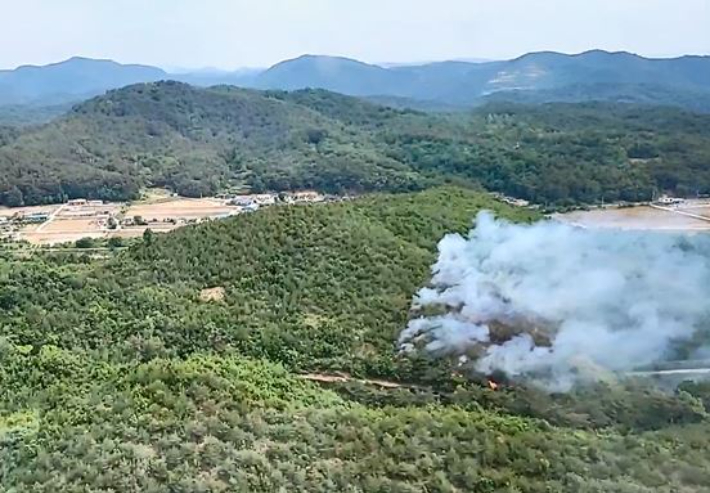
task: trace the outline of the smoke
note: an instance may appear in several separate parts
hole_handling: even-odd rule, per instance
[[[438,354],[473,355],[477,370],[487,374],[500,369],[511,377],[522,376],[543,379],[557,387],[568,387],[576,377],[581,363],[614,371],[625,371],[670,357],[677,347],[692,340],[707,321],[710,295],[710,244],[705,236],[682,237],[665,233],[587,230],[555,222],[541,222],[531,225],[518,225],[495,219],[489,212],[478,214],[475,227],[467,238],[449,234],[439,243],[439,259],[432,268],[433,276],[429,287],[422,288],[414,298],[413,309],[424,314],[412,320],[400,336],[399,343],[404,352],[422,349]]]

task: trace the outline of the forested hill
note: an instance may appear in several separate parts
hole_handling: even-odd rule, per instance
[[[41,253],[24,260],[0,259],[0,491],[192,491],[415,492],[428,491],[639,493],[704,492],[710,481],[710,457],[708,453],[710,387],[690,384],[677,392],[664,392],[639,382],[617,382],[585,387],[565,395],[552,395],[517,383],[494,392],[475,378],[454,373],[447,361],[397,355],[395,339],[408,320],[412,294],[427,280],[437,241],[447,232],[468,230],[477,211],[486,208],[517,222],[537,219],[533,213],[492,201],[489,196],[451,187],[412,194],[382,195],[327,205],[275,207],[225,220],[185,228],[163,236],[146,235],[142,243],[102,263]],[[298,376],[308,372],[348,372],[356,381],[321,386]],[[382,378],[404,386],[384,388],[366,379]],[[204,289],[218,290],[222,296],[205,300]]]
[[[16,205],[61,200],[65,197],[85,196],[109,199],[133,198],[143,185],[168,186],[186,196],[210,195],[230,185],[248,184],[257,190],[265,188],[284,189],[311,186],[323,189],[407,189],[415,180],[410,168],[379,152],[369,133],[304,106],[272,97],[265,93],[228,87],[198,89],[182,83],[166,82],[133,86],[115,91],[77,106],[65,117],[37,129],[30,129],[0,149],[1,203]]]
[[[422,189],[447,182],[483,187],[540,203],[561,205],[606,200],[644,200],[659,192],[690,195],[710,193],[710,155],[709,116],[668,108],[597,104],[553,104],[540,106],[490,105],[469,113],[430,114],[379,106],[355,98],[319,90],[261,92],[225,86],[202,89],[173,81],[129,86],[78,105],[66,116],[40,127],[0,132],[0,205],[40,204],[74,198],[131,199],[145,186],[166,186],[185,196],[209,195],[228,188],[249,187],[254,191],[314,188],[328,192],[403,191]]]

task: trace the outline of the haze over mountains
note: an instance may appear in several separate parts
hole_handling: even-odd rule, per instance
[[[279,63],[268,69],[227,72],[200,71],[172,74],[158,68],[139,65],[123,65],[112,61],[75,58],[59,63],[40,67],[26,66],[13,70],[0,71],[0,105],[46,105],[78,101],[128,84],[170,79],[201,86],[228,84],[251,88],[295,90],[306,88],[320,88],[355,96],[376,98],[381,102],[427,109],[446,109],[475,106],[491,99],[530,102],[566,101],[573,102],[594,100],[639,103],[670,104],[703,111],[710,111],[710,56],[687,56],[671,59],[651,59],[624,52],[611,53],[597,50],[574,55],[549,52],[531,53],[513,60],[481,63],[458,61],[387,67],[368,64],[347,58],[307,55]]]

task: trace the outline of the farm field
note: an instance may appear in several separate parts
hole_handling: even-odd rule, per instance
[[[96,238],[101,238],[106,237],[106,232],[98,219],[65,219],[56,219],[43,225],[33,225],[29,229],[26,227],[21,230],[22,238],[34,244],[49,244],[60,243],[78,240],[85,237]]]
[[[236,207],[227,205],[223,200],[207,198],[203,199],[175,198],[171,198],[149,203],[138,203],[129,207],[125,213],[126,217],[140,216],[147,221],[184,220],[190,220],[227,215],[236,211]]]
[[[612,208],[573,212],[553,215],[554,219],[585,228],[618,229],[627,230],[642,230],[680,232],[710,232],[710,206],[698,207],[691,204],[662,209],[649,206],[641,206],[625,208]],[[693,217],[686,215],[687,213],[698,216],[708,217],[706,221],[701,217]]]
[[[195,199],[151,195],[147,200],[135,203],[67,204],[13,208],[0,208],[0,218],[25,217],[35,214],[45,214],[50,218],[42,223],[23,224],[16,227],[19,232],[19,238],[35,245],[51,245],[77,241],[82,238],[104,239],[113,237],[126,238],[141,237],[147,228],[159,233],[168,232],[188,223],[224,217],[240,212],[240,207],[227,205],[227,201],[213,198]],[[120,225],[114,229],[108,228],[109,221],[114,221]],[[136,217],[142,218],[140,225],[133,222]]]

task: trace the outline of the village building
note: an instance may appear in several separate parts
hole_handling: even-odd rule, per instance
[[[312,190],[303,190],[305,191],[300,191],[289,194],[293,201],[300,202],[321,202],[325,200],[324,196],[317,192]]]
[[[657,201],[658,204],[665,205],[673,205],[680,204],[684,202],[684,199],[681,198],[671,197],[667,195],[662,195]]]
[[[253,198],[253,202],[260,205],[272,205],[276,203],[277,199],[277,194],[257,194],[250,196]]]
[[[229,205],[236,206],[245,207],[250,205],[254,203],[254,201],[251,196],[236,196],[231,199],[228,203]]]
[[[45,222],[50,219],[50,214],[46,212],[35,212],[18,217],[20,221],[30,223],[41,223]]]

